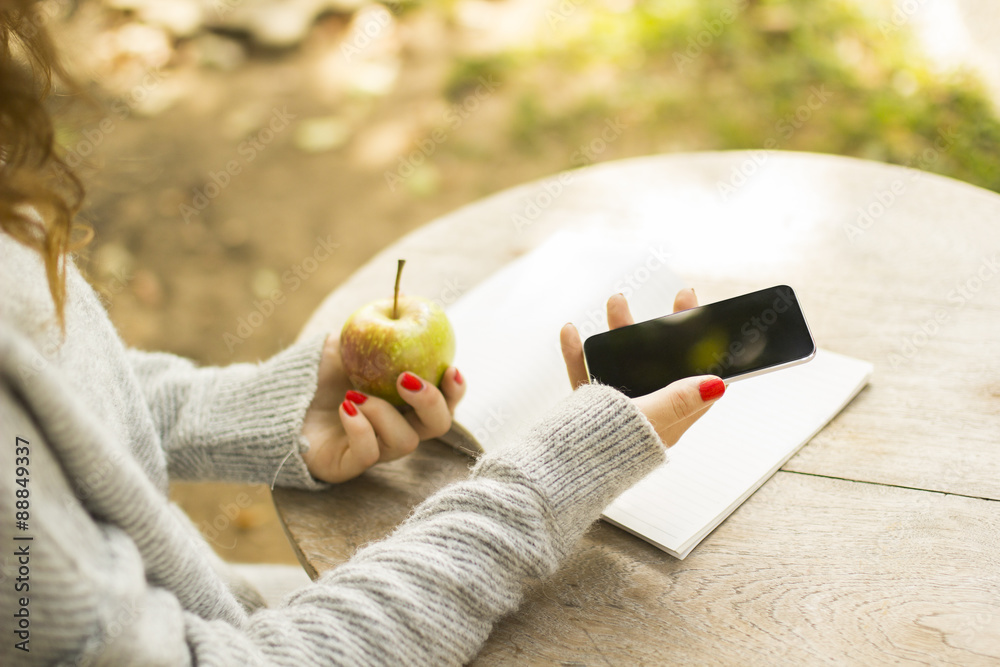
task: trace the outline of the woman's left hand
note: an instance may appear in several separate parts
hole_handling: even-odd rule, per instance
[[[411,408],[402,412],[385,400],[353,390],[341,363],[338,336],[330,335],[326,341],[320,366],[317,392],[306,413],[302,432],[311,447],[302,455],[312,476],[323,481],[337,483],[356,477],[376,463],[393,460],[411,453],[420,441],[442,436],[449,430],[455,408],[465,392],[465,381],[454,367],[448,368],[441,381],[441,390],[429,382],[410,373],[402,373],[397,379],[397,388],[401,397]]]

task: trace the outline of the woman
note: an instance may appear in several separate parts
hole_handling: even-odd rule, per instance
[[[334,336],[302,341],[262,364],[203,369],[172,355],[125,349],[95,294],[68,258],[82,188],[54,154],[52,127],[41,103],[52,71],[61,76],[46,33],[32,20],[33,2],[18,0],[0,5],[0,274],[3,288],[0,304],[0,537],[5,555],[0,563],[0,616],[6,619],[1,664],[433,664],[462,664],[473,657],[497,620],[517,607],[526,581],[551,575],[608,503],[664,460],[664,452],[725,390],[718,377],[689,378],[634,401],[607,387],[586,385],[579,337],[571,324],[562,330],[563,353],[576,391],[521,441],[479,460],[468,478],[423,502],[389,538],[363,548],[347,563],[293,594],[281,608],[266,609],[255,591],[234,577],[167,497],[168,479],[207,479],[275,484],[313,489],[354,477],[373,464],[407,455],[421,439],[443,435],[466,385],[456,368],[448,369],[439,389],[414,375],[401,374],[396,385],[411,409],[402,413],[378,398],[348,393]],[[632,322],[623,296],[607,303],[612,328]],[[695,306],[693,291],[680,292],[675,308]]]

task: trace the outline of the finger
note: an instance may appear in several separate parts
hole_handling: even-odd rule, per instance
[[[678,442],[682,435],[695,423],[699,420],[711,409],[714,402],[707,405],[706,407],[692,415],[667,428],[665,435],[662,439],[668,447],[672,446]]]
[[[435,438],[445,434],[451,428],[452,414],[444,397],[439,389],[410,372],[403,372],[397,379],[397,390],[405,402],[415,409],[411,412],[407,412],[404,416],[409,424],[421,440]]]
[[[450,414],[453,415],[458,404],[464,396],[466,391],[466,381],[457,368],[453,367],[449,367],[445,372],[440,385],[440,389],[444,396]]]
[[[607,301],[607,314],[609,329],[615,329],[634,324],[634,320],[631,314],[626,298],[621,294],[615,294]]]
[[[635,399],[636,403],[647,417],[666,446],[672,446],[693,423],[707,412],[707,408],[721,397],[725,390],[725,384],[717,376],[696,376],[679,380],[655,392]]]
[[[356,404],[345,398],[339,409],[340,418],[348,443],[341,454],[339,464],[333,461],[329,462],[329,466],[340,471],[337,478],[326,480],[335,483],[354,478],[378,462],[380,455],[380,450],[375,432],[370,422],[359,410]]]
[[[696,307],[698,304],[698,300],[693,288],[686,288],[679,291],[676,295],[673,308],[675,313],[684,310]]]
[[[560,330],[560,341],[562,353],[571,385],[574,390],[578,387],[589,382],[584,361],[582,342],[579,333],[573,324],[568,323]]]
[[[346,397],[356,405],[358,410],[370,423],[379,446],[379,461],[391,461],[402,457],[412,452],[419,445],[420,438],[405,416],[394,406],[381,398],[367,395],[351,390]]]

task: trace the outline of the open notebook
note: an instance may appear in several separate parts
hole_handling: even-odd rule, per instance
[[[458,300],[447,310],[458,339],[455,364],[471,380],[466,397],[456,411],[456,426],[445,440],[461,449],[488,451],[517,436],[571,391],[559,347],[558,332],[564,323],[574,321],[583,338],[607,329],[604,305],[610,295],[621,291],[628,299],[636,322],[670,313],[675,293],[685,284],[669,269],[668,249],[648,239],[617,240],[604,233],[560,233],[502,269]],[[726,394],[669,452],[669,461],[611,504],[604,512],[604,518],[681,559],[756,490],[856,395],[869,379],[873,367],[868,363],[821,349],[810,363],[730,384]]]

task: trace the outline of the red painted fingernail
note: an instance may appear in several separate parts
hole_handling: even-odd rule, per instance
[[[464,383],[464,379],[456,367],[456,369],[454,375],[454,380],[456,384],[460,385]]]
[[[401,382],[402,387],[410,391],[416,392],[423,388],[423,384],[418,377],[408,372],[404,372]]]
[[[699,390],[702,400],[706,402],[716,399],[724,394],[726,387],[725,383],[718,377],[703,381],[699,386]]]
[[[358,405],[364,404],[368,398],[365,394],[363,394],[354,390],[348,390],[346,393],[346,399],[351,402]]]
[[[341,406],[344,410],[349,416],[356,416],[358,412],[356,406],[349,400],[345,400]]]

